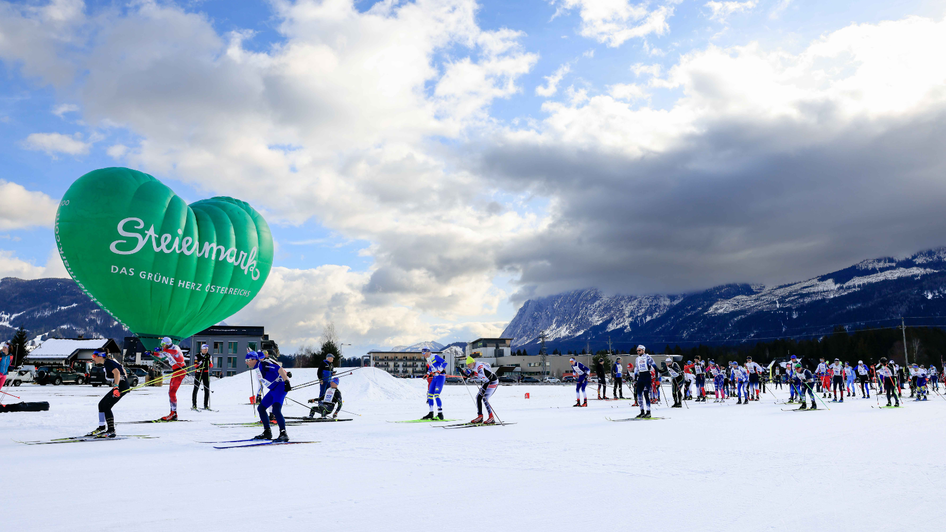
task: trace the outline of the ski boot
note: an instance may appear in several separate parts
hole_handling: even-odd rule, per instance
[[[483,423],[489,425],[496,424],[496,421],[493,414],[491,412],[488,417]]]
[[[643,414],[642,418],[651,418],[651,413],[652,412],[648,411],[647,412]]]
[[[580,399],[576,399],[576,403],[572,406],[575,407],[581,407],[581,403]]]
[[[177,411],[171,411],[168,415],[161,418],[159,418],[163,421],[177,421],[178,419],[177,415]]]
[[[743,404],[742,403],[742,400],[743,399],[739,398],[736,404],[739,405]]]
[[[645,413],[642,409],[640,413],[634,418],[643,418]]]
[[[442,412],[443,411],[438,411],[438,413],[436,417],[436,419],[441,420],[441,421],[444,420],[444,416]]]
[[[288,442],[289,438],[285,430],[281,430],[278,436],[278,437],[273,440],[275,442]]]
[[[814,402],[813,403],[809,409],[810,410],[817,410],[817,404],[818,403]]]
[[[586,407],[588,406],[587,401],[587,399],[585,399],[585,400],[581,405],[582,407]]]
[[[272,433],[269,427],[270,426],[264,426],[264,430],[261,434],[254,437],[253,439],[256,440],[271,440],[272,438]]]
[[[199,411],[199,410],[196,404],[193,404],[191,408],[192,411]]]
[[[670,407],[673,408],[682,408],[682,404],[678,402],[676,402]]]
[[[430,411],[429,413],[421,418],[421,420],[430,420],[434,419],[434,415],[433,411]]]
[[[100,439],[109,439],[116,438],[117,436],[113,429],[112,431],[107,431],[99,433],[94,435],[93,438]]]
[[[483,417],[482,415],[478,415],[477,417],[470,421],[471,424],[475,424],[482,423],[483,421]]]
[[[87,434],[85,435],[88,437],[96,437],[101,434],[106,432],[107,430],[107,426],[105,425],[101,425]]]

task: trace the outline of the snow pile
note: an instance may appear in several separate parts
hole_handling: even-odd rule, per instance
[[[406,401],[415,400],[426,391],[426,381],[419,379],[399,379],[380,369],[368,367],[357,369],[348,375],[340,378],[340,388],[346,401],[371,402]]]

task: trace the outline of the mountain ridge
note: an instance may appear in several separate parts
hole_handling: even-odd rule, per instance
[[[502,337],[512,337],[514,348],[537,351],[540,333],[546,332],[546,349],[580,349],[593,344],[596,351],[609,342],[621,344],[645,343],[658,344],[712,344],[741,343],[794,335],[815,336],[830,333],[836,325],[858,329],[870,323],[893,322],[903,316],[946,317],[946,246],[922,251],[901,259],[886,257],[865,260],[843,269],[801,281],[769,287],[761,285],[728,284],[686,294],[626,295],[605,296],[593,287],[526,301],[503,332]]]

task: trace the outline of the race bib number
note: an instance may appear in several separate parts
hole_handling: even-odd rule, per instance
[[[336,390],[335,388],[328,388],[325,393],[323,400],[323,402],[329,403],[333,401]]]

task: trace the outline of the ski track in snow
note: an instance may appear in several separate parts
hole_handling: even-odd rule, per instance
[[[627,401],[589,401],[589,408],[573,408],[573,386],[501,386],[491,400],[501,418],[517,425],[448,430],[427,424],[394,424],[387,421],[416,419],[427,412],[424,381],[395,379],[376,369],[360,369],[340,380],[346,409],[360,414],[352,422],[287,427],[292,440],[319,440],[318,444],[218,451],[200,442],[247,438],[259,433],[259,428],[221,428],[210,424],[253,420],[248,374],[213,381],[213,405],[219,412],[190,412],[190,385],[178,391],[181,417],[197,422],[150,425],[118,425],[119,433],[152,435],[160,438],[28,447],[14,442],[84,434],[97,424],[96,405],[106,388],[27,385],[3,389],[28,401],[50,401],[50,412],[0,414],[0,445],[5,483],[3,531],[157,531],[180,530],[380,531],[459,530],[571,531],[595,525],[625,530],[692,531],[826,530],[859,532],[891,529],[890,520],[879,519],[873,509],[889,506],[906,510],[939,508],[946,484],[939,442],[946,438],[946,400],[934,395],[925,403],[908,402],[902,410],[875,410],[876,400],[851,399],[820,413],[783,412],[770,393],[751,405],[690,404],[689,410],[654,406],[654,414],[670,419],[647,423],[611,423],[604,418],[632,417],[639,411]],[[114,408],[117,421],[155,419],[168,411],[167,388],[145,388],[126,397]],[[446,417],[465,421],[475,416],[474,386],[450,385],[443,390]],[[316,378],[314,369],[294,369],[294,386]],[[317,395],[317,386],[292,391],[289,396],[301,402]],[[305,408],[287,401],[285,415],[304,415]]]

